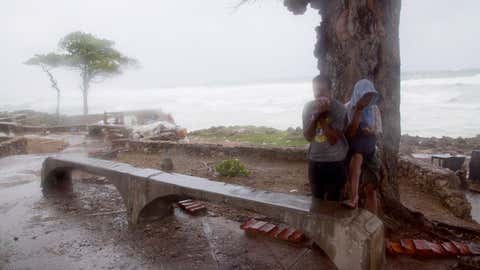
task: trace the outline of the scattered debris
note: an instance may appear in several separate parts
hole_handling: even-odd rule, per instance
[[[173,123],[166,121],[159,121],[151,123],[144,125],[138,126],[134,126],[132,132],[130,136],[131,138],[136,140],[141,139],[160,140],[165,141],[177,141],[185,138],[187,134],[187,130]]]
[[[432,155],[431,160],[432,164],[442,168],[446,168],[451,170],[455,172],[456,171],[460,170],[465,162],[467,156],[463,155],[439,154],[436,154],[438,155]]]
[[[206,211],[206,207],[204,203],[202,202],[196,201],[189,199],[185,200],[183,200],[178,202],[179,207],[184,210],[190,214],[195,215],[193,214],[198,214],[202,212]]]
[[[277,225],[269,222],[258,220],[253,218],[241,224],[240,228],[246,232],[255,235],[259,235],[258,234],[267,236],[273,238],[294,243],[301,243],[306,241],[307,239],[303,232],[297,229],[285,226],[286,225]]]
[[[461,256],[476,256],[480,255],[480,244],[470,243],[468,244],[460,242],[454,241],[438,243],[432,242],[426,240],[420,239],[403,239],[399,242],[391,241],[387,240],[387,250],[389,254],[396,255],[405,255],[421,257],[438,257]]]

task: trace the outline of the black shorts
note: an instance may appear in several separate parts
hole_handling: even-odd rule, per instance
[[[352,138],[349,142],[350,148],[350,152],[353,153],[359,153],[363,155],[365,159],[366,159],[374,155],[376,143],[376,136],[374,135],[360,135],[358,134]]]
[[[347,177],[346,170],[346,166],[344,161],[334,162],[323,162],[309,161],[308,166],[308,174],[311,190],[314,197],[325,200],[334,201],[339,201],[341,198],[343,188],[346,182]]]

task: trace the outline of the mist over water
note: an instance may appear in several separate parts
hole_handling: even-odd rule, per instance
[[[301,125],[301,113],[303,106],[311,97],[311,85],[309,81],[300,82],[207,86],[154,89],[124,89],[104,87],[96,84],[90,93],[90,113],[100,113],[107,111],[115,111],[145,109],[159,109],[171,113],[179,124],[191,130],[221,125],[261,125],[284,129]],[[405,78],[402,83],[401,115],[402,133],[423,136],[456,136],[470,137],[480,134],[480,74],[459,75],[451,76],[447,74],[442,77]],[[0,101],[0,110],[8,110],[29,109],[53,113],[55,109],[55,91],[31,91],[31,96],[19,98],[12,92]],[[72,115],[81,113],[82,108],[80,91],[63,91],[61,113]]]
[[[417,79],[407,80],[402,82],[402,132],[414,135],[429,136],[459,136],[468,137],[475,136],[480,133],[480,74],[470,76],[452,77],[429,79]]]

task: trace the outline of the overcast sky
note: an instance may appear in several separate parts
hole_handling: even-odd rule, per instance
[[[273,81],[278,78],[305,78],[317,74],[316,61],[312,53],[315,40],[314,27],[319,24],[320,18],[316,11],[310,9],[304,16],[294,16],[286,10],[280,0],[263,0],[245,6],[234,12],[233,7],[239,0],[138,0],[2,0],[0,6],[0,93],[30,91],[49,87],[46,77],[40,70],[21,64],[32,55],[55,50],[59,39],[69,32],[79,30],[93,33],[97,36],[114,40],[118,49],[127,55],[138,59],[142,65],[140,69],[127,71],[124,76],[105,82],[111,86],[150,88],[224,82]],[[401,27],[402,70],[441,70],[479,67],[480,53],[478,52],[480,35],[478,14],[480,0],[403,0]],[[63,86],[74,87],[80,82],[73,72],[58,72]]]

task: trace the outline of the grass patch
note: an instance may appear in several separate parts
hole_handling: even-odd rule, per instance
[[[263,145],[287,147],[303,147],[309,143],[303,138],[303,131],[299,128],[296,129],[290,128],[285,131],[267,127],[245,126],[234,126],[226,127],[220,126],[191,132],[189,135],[216,141],[220,143],[226,141],[247,143],[257,145]]]
[[[229,177],[244,176],[248,176],[250,175],[250,171],[246,169],[246,168],[243,163],[242,163],[237,159],[227,159],[219,163],[215,166],[215,170],[222,176]]]

